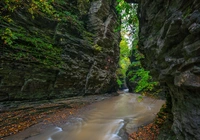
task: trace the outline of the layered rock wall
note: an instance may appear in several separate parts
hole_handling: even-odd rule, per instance
[[[139,0],[138,3],[139,4],[138,15],[140,23],[139,40],[139,49],[145,56],[145,57],[142,63],[145,68],[151,71],[152,76],[161,82],[166,84],[170,92],[172,105],[173,121],[172,129],[176,135],[175,139],[184,140],[199,140],[200,138],[200,75],[200,1],[196,0],[186,1],[188,0],[154,0],[150,1],[144,0]],[[131,2],[136,2],[135,0]]]
[[[11,15],[11,18],[16,26],[11,23],[7,24],[0,23],[1,28],[6,30],[8,27],[12,32],[16,31],[22,26],[28,36],[36,33],[49,42],[61,49],[61,65],[48,67],[43,63],[39,63],[34,57],[29,61],[24,61],[24,58],[16,59],[11,58],[9,55],[19,51],[17,49],[9,48],[2,38],[0,49],[1,49],[0,78],[0,100],[33,99],[64,97],[89,94],[96,94],[110,92],[116,87],[116,77],[115,72],[118,66],[120,33],[115,31],[115,29],[118,25],[118,16],[116,10],[115,11],[116,2],[112,0],[94,0],[81,3],[83,1],[72,1],[74,2],[63,1],[64,4],[60,5],[56,4],[54,6],[59,9],[65,10],[67,15],[65,20],[58,20],[51,18],[44,17],[40,15],[35,16],[35,18],[31,17],[29,13],[25,12],[23,8],[16,9]],[[14,40],[15,45],[18,44],[29,45],[28,41],[18,38]],[[69,12],[74,13],[80,12],[76,15],[69,15]],[[79,15],[79,21],[75,22],[73,21]],[[5,17],[5,13],[1,12],[1,17]],[[79,26],[75,24],[80,22],[83,26]],[[45,57],[45,55],[39,56],[40,58]],[[38,47],[31,44],[33,48]],[[75,7],[79,7],[79,9],[73,8]],[[20,50],[22,54],[25,53]]]

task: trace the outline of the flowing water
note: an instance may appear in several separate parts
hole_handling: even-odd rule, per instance
[[[127,93],[123,94],[118,95],[120,96],[113,97],[107,100],[102,101],[92,105],[92,109],[87,110],[80,115],[76,117],[70,119],[68,123],[65,124],[61,127],[56,127],[50,130],[43,134],[33,137],[32,137],[27,140],[122,140],[126,139],[124,133],[125,132],[131,132],[141,125],[146,124],[150,122],[154,119],[156,114],[164,102],[163,100],[157,100],[145,97],[144,97],[142,101],[138,101],[139,95]]]

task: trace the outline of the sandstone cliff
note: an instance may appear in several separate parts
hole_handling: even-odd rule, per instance
[[[62,19],[57,18],[57,14],[53,17],[45,15],[41,10],[33,17],[31,14],[34,7],[28,9],[26,4],[20,5],[13,11],[6,11],[4,2],[0,2],[0,8],[5,9],[0,12],[1,16],[0,29],[1,27],[0,52],[0,100],[33,99],[64,97],[79,95],[105,93],[116,89],[116,77],[115,72],[118,66],[120,33],[115,31],[115,29],[118,25],[118,16],[115,10],[116,2],[113,0],[94,0],[88,1],[74,0],[73,2],[61,0],[55,0],[53,6],[60,14],[61,12]]]
[[[144,0],[126,0],[129,2],[138,2],[139,6],[138,15],[140,23],[139,40],[139,46],[140,50],[145,56],[145,57],[142,63],[145,68],[151,71],[152,76],[162,83],[166,84],[168,91],[171,96],[171,100],[173,117],[173,124],[171,128],[176,135],[174,139],[185,140],[199,140],[200,138],[200,75],[200,5],[200,1],[196,0],[187,1],[185,0],[176,0],[172,1],[168,0],[154,0],[150,1]],[[167,136],[160,139],[168,139]]]

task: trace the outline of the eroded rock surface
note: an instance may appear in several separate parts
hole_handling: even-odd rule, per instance
[[[200,1],[196,0],[189,1],[183,0],[179,0],[171,1],[167,0],[163,1],[162,0],[156,1],[157,0],[149,1],[141,0],[138,2],[139,6],[139,10],[138,15],[140,23],[139,39],[139,46],[140,50],[145,56],[143,63],[143,66],[147,69],[151,71],[151,74],[161,82],[166,84],[170,92],[172,105],[172,111],[174,119],[172,129],[176,135],[176,138],[180,140],[199,140],[200,138],[200,76]]]
[[[74,2],[63,1],[62,5],[56,4],[54,5],[57,9],[66,10],[66,19],[61,21],[54,19],[43,17],[39,15],[32,18],[29,13],[24,11],[25,8],[17,9],[11,14],[11,18],[14,22],[14,27],[12,23],[8,24],[0,24],[1,28],[6,30],[7,27],[13,31],[18,31],[19,27],[25,27],[27,35],[37,34],[46,39],[54,45],[58,46],[62,52],[60,57],[63,62],[60,67],[49,68],[39,63],[32,58],[29,62],[24,62],[23,59],[12,60],[8,54],[14,54],[19,51],[5,46],[5,42],[1,41],[0,50],[1,48],[0,79],[0,100],[17,99],[37,99],[44,98],[63,97],[88,94],[96,94],[109,92],[116,87],[116,79],[115,72],[118,66],[120,33],[113,30],[118,26],[118,16],[115,9],[116,2],[112,0],[93,0],[91,1],[72,1]],[[29,45],[26,40],[25,40],[19,38],[14,40],[17,44]],[[76,15],[69,16],[69,12],[74,13],[78,13]],[[77,15],[79,21],[73,22]],[[1,16],[5,16],[6,12],[3,12]],[[80,22],[81,26],[75,24]],[[3,7],[2,2],[0,6]],[[32,48],[37,47],[33,45]]]

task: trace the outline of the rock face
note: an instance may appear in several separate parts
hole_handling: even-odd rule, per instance
[[[166,84],[170,92],[172,105],[173,121],[172,129],[176,135],[176,139],[181,140],[200,140],[200,68],[200,1],[196,0],[187,1],[185,0],[176,0],[172,1],[168,0],[153,0],[149,1],[145,0],[139,0],[138,3],[139,4],[138,15],[140,23],[139,40],[139,46],[140,50],[145,56],[143,63],[143,66],[147,69],[151,71],[152,76],[161,82]],[[135,3],[135,0],[131,1]]]
[[[115,31],[115,29],[118,25],[118,16],[116,10],[115,11],[116,2],[112,0],[96,0],[84,2],[78,0],[73,2],[63,1],[62,5],[53,5],[58,9],[66,10],[67,15],[71,9],[71,13],[77,13],[78,21],[74,23],[75,15],[66,16],[66,20],[62,21],[50,18],[42,17],[40,14],[33,19],[28,12],[23,11],[23,8],[15,10],[11,15],[11,18],[16,26],[11,23],[9,24],[0,23],[1,28],[5,29],[5,31],[10,31],[6,29],[8,28],[15,32],[21,27],[25,27],[25,32],[31,35],[36,32],[44,39],[56,46],[61,50],[61,56],[54,56],[56,57],[60,57],[62,62],[59,66],[54,66],[48,67],[44,65],[47,62],[39,63],[34,57],[29,61],[23,61],[23,58],[17,59],[10,58],[10,56],[18,51],[17,49],[6,44],[3,39],[0,41],[1,45],[0,47],[1,51],[0,76],[0,100],[33,99],[64,97],[89,94],[96,94],[110,92],[116,88],[116,77],[115,72],[118,66],[120,33]],[[34,49],[38,46],[30,43],[26,40],[18,37],[19,38],[14,38],[15,44],[23,44],[27,45],[31,44]],[[79,21],[81,23],[80,30],[76,25]],[[5,17],[5,13],[2,12],[0,16]],[[39,50],[42,53],[48,50]],[[79,7],[79,9],[73,8],[75,7]],[[25,54],[22,50],[21,54]],[[3,7],[1,2],[0,7]],[[7,34],[4,32],[0,34]],[[69,9],[65,9],[66,6]],[[45,55],[39,57],[45,57]]]

